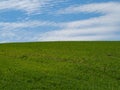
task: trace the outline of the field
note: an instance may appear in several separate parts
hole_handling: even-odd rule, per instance
[[[26,43],[0,44],[0,90],[120,90],[120,42],[114,42],[110,41],[112,42],[46,42]]]

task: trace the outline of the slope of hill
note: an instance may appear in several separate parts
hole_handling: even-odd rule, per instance
[[[22,43],[4,44],[0,44],[0,90],[120,90],[120,42],[42,42],[40,43]]]

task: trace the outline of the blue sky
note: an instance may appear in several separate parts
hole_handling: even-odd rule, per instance
[[[120,40],[120,0],[0,0],[0,43],[9,42],[22,42],[41,41],[76,41],[107,40]]]

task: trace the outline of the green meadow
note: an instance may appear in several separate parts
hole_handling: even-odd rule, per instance
[[[0,44],[0,90],[120,90],[120,42],[115,42],[109,41],[111,42],[45,42],[23,43],[18,43]]]

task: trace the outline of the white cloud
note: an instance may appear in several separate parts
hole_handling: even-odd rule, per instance
[[[12,30],[26,28],[33,28],[31,27],[35,28],[33,27],[46,26],[57,26],[57,24],[53,22],[45,21],[26,21],[22,22],[12,22],[14,23],[8,22],[0,22],[1,31],[2,30]]]
[[[105,13],[103,14],[108,13],[119,11],[120,7],[120,3],[118,2],[109,2],[107,3],[94,3],[83,5],[70,6],[70,7],[60,10],[56,13],[61,14],[68,14],[72,13],[70,14],[75,13],[83,13],[81,12],[89,13],[93,13],[91,12],[98,13]]]
[[[76,36],[72,37],[70,36],[68,37],[64,36],[60,37],[56,36],[51,36],[39,38],[38,41],[90,41],[103,40],[114,40],[113,38],[116,37],[118,38],[120,36],[116,35],[118,36],[114,35],[95,35],[91,36],[93,35],[89,36],[87,35],[85,36]],[[115,39],[115,41],[116,40],[118,39]]]
[[[54,4],[58,1],[48,0],[3,0],[1,1],[0,2],[0,10],[7,10],[11,9],[16,10],[20,10],[25,12],[29,14],[34,13],[40,13],[42,10],[42,8],[49,7],[51,7],[53,3]]]
[[[120,17],[120,12],[119,7],[120,9],[120,3],[115,2],[106,3],[99,3],[89,4],[75,7],[69,7],[66,9],[58,11],[60,12],[58,13],[65,14],[84,12],[88,12],[97,13],[95,12],[106,13],[103,15],[98,17],[92,18],[85,20],[81,20],[70,22],[58,24],[64,28],[61,30],[57,30],[48,32],[39,36],[39,39],[37,35],[37,40],[49,41],[66,40],[110,40],[114,39],[113,40],[118,38],[118,34],[117,36],[116,33],[120,32],[120,20],[119,15]]]
[[[56,26],[57,27],[56,23],[47,21],[46,22],[44,21],[45,22],[41,21],[26,21],[22,22],[12,22],[14,23],[8,22],[0,22],[0,41],[1,43],[1,39],[9,41],[8,40],[8,38],[10,42],[11,40],[9,39],[15,39],[13,41],[19,40],[17,41],[21,40],[25,40],[27,41],[30,40],[28,41],[32,40],[33,36],[32,38],[32,33],[33,33],[35,32],[30,29],[32,28],[36,29],[38,27],[42,27],[40,26],[45,27],[51,26],[55,27]]]
[[[64,40],[62,41],[67,40],[96,40],[109,39],[114,36],[115,38],[115,36],[114,32],[118,31],[118,28],[112,26],[110,27],[104,27],[106,26],[102,27],[101,26],[99,27],[94,27],[88,28],[90,27],[85,28],[73,29],[68,28],[68,29],[59,30],[48,32],[44,34],[40,34],[42,35],[38,37],[40,38],[37,37],[38,41],[59,41],[60,39],[60,41]]]

